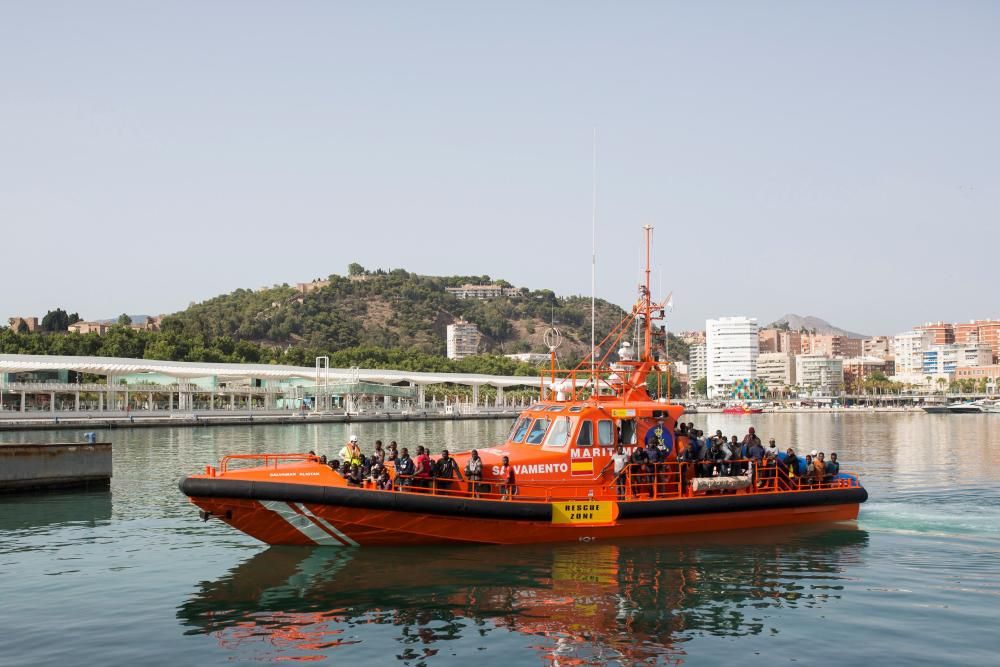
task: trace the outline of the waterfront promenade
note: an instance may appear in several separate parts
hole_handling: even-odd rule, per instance
[[[531,399],[522,390],[538,390],[540,379],[536,376],[502,376],[462,373],[437,373],[386,369],[330,368],[326,357],[318,357],[314,367],[272,365],[166,361],[122,358],[0,354],[0,425],[72,422],[118,424],[180,424],[231,423],[234,419],[272,424],[301,418],[348,421],[359,418],[438,418],[459,418],[466,414],[516,411]],[[456,389],[465,396],[456,399]]]
[[[513,419],[519,413],[520,407],[480,408],[476,410],[460,405],[441,410],[394,411],[387,410],[350,413],[333,411],[329,412],[273,411],[269,412],[240,410],[228,411],[173,412],[165,411],[81,413],[73,411],[56,413],[38,412],[34,413],[0,412],[0,431],[71,429],[99,430],[110,429],[158,427],[191,427],[253,425],[294,425],[323,423],[344,424],[354,423],[444,421],[491,419]]]

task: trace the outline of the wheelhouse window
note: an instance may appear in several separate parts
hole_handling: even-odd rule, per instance
[[[579,432],[576,439],[576,444],[579,446],[584,446],[589,447],[593,445],[594,438],[593,437],[593,422],[589,420],[585,420],[581,424]]]
[[[510,439],[513,442],[522,442],[531,422],[531,417],[523,417],[516,425],[512,432]]]
[[[598,444],[604,446],[612,445],[615,444],[614,426],[611,420],[600,420],[598,423]]]
[[[631,444],[636,444],[636,423],[634,419],[623,419],[621,422],[621,443],[626,445]]]
[[[561,449],[565,447],[569,441],[569,436],[575,426],[576,418],[562,417],[557,417],[554,422],[545,440],[544,449]]]
[[[540,444],[550,423],[550,420],[545,418],[540,418],[535,420],[531,427],[525,440],[525,444]]]

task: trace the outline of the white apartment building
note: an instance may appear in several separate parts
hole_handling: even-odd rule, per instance
[[[798,355],[795,360],[797,385],[802,388],[810,391],[813,395],[822,396],[830,396],[839,395],[844,387],[844,377],[843,360],[829,358],[821,354]]]
[[[449,359],[459,359],[477,354],[479,344],[481,340],[481,335],[476,324],[460,320],[447,326],[446,342],[447,346],[447,355]]]
[[[757,377],[764,382],[769,390],[775,390],[796,384],[796,371],[795,358],[792,354],[784,352],[775,352],[771,353],[760,353],[757,359]]]
[[[689,351],[688,370],[689,378],[692,382],[698,380],[707,376],[706,353],[706,344],[696,344],[690,346]]]
[[[970,344],[958,344],[936,345],[930,346],[922,352],[922,367],[921,371],[924,376],[944,377],[949,380],[954,379],[955,370],[959,367],[970,367],[987,366],[992,364],[992,347],[986,344],[974,343]]]
[[[688,372],[688,390],[689,396],[695,396],[695,384],[701,379],[707,377],[706,345],[704,343],[692,344],[689,349]]]
[[[929,349],[933,342],[933,333],[928,331],[910,331],[895,336],[892,341],[895,352],[895,380],[906,383],[918,383],[923,381],[923,351]]]
[[[723,317],[706,321],[706,373],[709,398],[721,398],[729,395],[729,391],[733,384],[742,379],[756,378],[756,364],[759,353],[758,327],[756,318],[736,317]]]

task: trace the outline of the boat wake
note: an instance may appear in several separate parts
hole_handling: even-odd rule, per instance
[[[986,490],[965,489],[959,493],[905,494],[889,500],[870,500],[859,518],[859,525],[867,530],[878,532],[910,533],[943,536],[984,537],[995,538],[1000,536],[1000,504],[983,500],[990,497]]]

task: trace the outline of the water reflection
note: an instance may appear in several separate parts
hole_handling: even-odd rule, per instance
[[[203,582],[177,612],[187,634],[208,634],[241,659],[272,660],[348,659],[360,643],[381,642],[379,656],[393,655],[404,664],[425,664],[451,641],[466,639],[483,646],[498,634],[519,635],[545,665],[681,663],[684,659],[683,642],[702,634],[733,637],[780,631],[769,625],[769,612],[783,607],[818,607],[840,599],[844,569],[862,561],[869,535],[853,526],[842,525],[808,530],[786,530],[610,544],[497,547],[344,550],[272,547],[245,561],[216,582]]]
[[[21,533],[37,532],[41,529],[53,529],[75,524],[93,527],[110,521],[112,514],[112,493],[106,490],[93,491],[52,492],[0,495],[0,529],[9,539]]]

